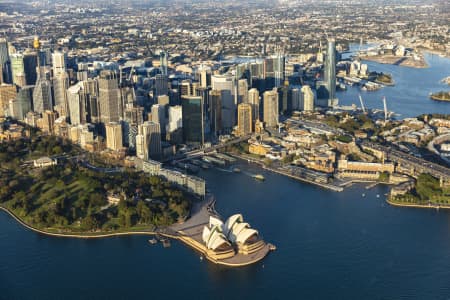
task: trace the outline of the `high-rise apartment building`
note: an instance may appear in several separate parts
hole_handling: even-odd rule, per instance
[[[264,92],[263,97],[263,121],[267,127],[275,127],[278,125],[279,117],[279,103],[277,87],[272,90]]]
[[[161,143],[161,135],[160,128],[159,124],[151,121],[147,121],[142,124],[138,126],[138,133],[136,136],[136,153],[137,157],[145,160],[152,159],[160,159],[162,154]]]
[[[252,108],[251,104],[247,103],[240,103],[238,106],[238,128],[237,132],[239,136],[244,136],[248,134],[252,133]]]
[[[106,124],[105,123],[106,135],[106,145],[108,149],[115,151],[121,150],[123,147],[122,127],[120,123],[118,122],[110,122]]]
[[[105,124],[112,122],[118,122],[121,117],[121,99],[120,90],[118,86],[118,80],[117,75],[114,71],[108,70],[102,70],[100,74],[98,81],[99,100],[100,116],[100,121]]]

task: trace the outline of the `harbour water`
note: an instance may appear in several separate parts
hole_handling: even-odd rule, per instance
[[[384,87],[376,91],[361,91],[359,87],[348,87],[346,91],[338,92],[337,95],[340,105],[348,105],[355,104],[360,107],[358,94],[361,94],[367,108],[374,108],[383,109],[382,97],[386,96],[388,109],[400,115],[396,118],[401,118],[414,117],[424,113],[431,113],[450,114],[450,102],[444,102],[434,101],[429,99],[429,94],[443,90],[448,90],[449,86],[441,82],[442,79],[450,75],[450,59],[429,53],[425,53],[425,58],[430,68],[423,68],[425,69],[404,67],[367,61],[363,62],[368,64],[369,71],[374,71],[392,74],[395,84],[393,87]],[[358,46],[354,45],[349,48],[353,51],[358,50]],[[345,57],[353,53],[348,53]]]
[[[209,190],[217,197],[216,209],[225,217],[240,211],[249,223],[260,231],[266,241],[276,245],[278,249],[261,262],[248,267],[233,269],[217,266],[200,259],[196,252],[177,242],[173,242],[170,248],[149,244],[144,236],[110,238],[95,240],[65,239],[44,236],[25,229],[5,213],[0,212],[0,299],[112,299],[116,298],[189,299],[225,299],[229,298],[254,299],[449,299],[450,292],[450,213],[443,211],[391,207],[384,202],[388,187],[377,186],[369,190],[360,185],[353,186],[340,193],[333,192],[264,171],[254,166],[237,165],[243,172],[235,173],[212,169],[200,173],[207,181]],[[438,81],[449,75],[450,60],[434,56],[427,56],[430,69],[412,69],[369,62],[370,69],[393,74],[397,86],[384,88],[379,91],[362,93],[367,106],[381,108],[381,96],[387,96],[389,108],[404,117],[433,112],[450,114],[450,103],[439,103],[428,100],[428,92],[444,88]],[[343,104],[358,103],[358,89],[350,88],[346,91],[338,94]],[[264,182],[256,180],[248,174],[260,173],[266,178]]]
[[[284,299],[288,297],[299,299],[398,299],[402,297],[420,299],[447,299],[450,293],[450,215],[444,211],[399,208],[386,205],[384,195],[389,189],[383,185],[368,190],[358,184],[341,193],[332,192],[264,171],[254,166],[239,165],[244,172],[237,174],[213,169],[200,172],[208,181],[208,187],[217,197],[217,210],[225,217],[240,211],[249,223],[260,231],[266,241],[274,243],[278,248],[261,262],[248,267],[233,269],[217,266],[199,258],[196,252],[177,242],[172,242],[172,247],[164,249],[161,244],[149,245],[146,237],[122,237],[93,240],[64,239],[39,235],[24,228],[4,213],[0,213],[0,285],[0,299],[81,299],[146,298],[223,299],[235,297],[253,299]],[[258,173],[265,175],[266,182],[257,181],[247,174]]]

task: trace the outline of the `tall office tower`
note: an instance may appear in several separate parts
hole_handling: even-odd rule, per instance
[[[8,115],[13,118],[17,120],[22,120],[24,116],[23,117],[23,113],[20,101],[16,98],[14,99],[9,100],[9,104]]]
[[[183,143],[182,114],[182,106],[178,105],[177,106],[173,106],[169,107],[168,113],[169,117],[168,123],[166,127],[166,139],[172,143],[174,144],[178,144]]]
[[[136,136],[136,155],[140,158],[146,160],[150,158],[155,159],[160,159],[162,154],[161,143],[161,139],[160,128],[159,124],[149,121],[147,121],[142,124],[138,126],[138,133]]]
[[[285,78],[285,56],[280,53],[279,53],[273,57],[273,67],[274,71],[275,85],[276,87],[280,87],[284,84]]]
[[[66,92],[69,87],[69,77],[67,72],[60,72],[55,75],[53,79],[53,83],[54,99],[55,109],[59,114],[59,116],[69,116],[68,107],[68,101]]]
[[[110,122],[106,124],[105,123],[106,135],[106,145],[108,149],[115,151],[117,151],[123,148],[122,128],[120,123],[118,122]]]
[[[17,86],[10,84],[3,84],[1,85],[0,86],[0,118],[2,117],[6,117],[8,112],[9,106],[9,102],[11,99],[15,99],[17,95]]]
[[[278,101],[279,103],[277,87],[272,90],[264,92],[263,97],[263,121],[267,127],[275,127],[278,125],[279,113],[279,109],[278,111],[279,106]]]
[[[23,54],[17,53],[15,53],[10,55],[11,66],[12,78],[13,83],[20,87],[25,86],[26,84],[26,80],[24,62],[24,58]]]
[[[183,80],[181,83],[180,88],[181,92],[181,96],[190,96],[192,95],[191,90],[191,82],[188,80]]]
[[[23,120],[25,116],[28,112],[32,111],[32,97],[34,86],[28,85],[29,86],[24,86],[20,88],[17,94],[16,100],[20,103],[21,108],[22,116],[23,117],[18,120]]]
[[[167,75],[159,74],[158,73],[155,77],[155,94],[154,94],[156,97],[162,95],[167,95],[168,93],[168,79]]]
[[[270,89],[274,87],[281,87],[284,82],[285,59],[285,57],[281,54],[277,54],[265,59],[264,64],[264,76],[266,85],[265,88]]]
[[[27,85],[35,85],[36,83],[37,77],[38,57],[36,52],[30,51],[25,51],[23,54],[23,59],[25,76]]]
[[[239,79],[238,84],[238,103],[247,103],[248,101],[248,83],[246,79]]]
[[[167,131],[170,133],[181,128],[182,128],[182,106],[172,106],[170,107],[169,108],[169,121],[167,125]]]
[[[57,51],[53,53],[52,54],[53,77],[58,75],[66,72],[66,54],[63,52]]]
[[[212,89],[216,90],[221,92],[222,112],[222,130],[226,132],[231,132],[232,128],[236,125],[236,103],[234,97],[235,92],[234,77],[231,75],[225,74],[227,75],[213,75],[211,81]]]
[[[289,108],[291,108],[290,102],[289,104],[288,101],[288,92],[289,90],[287,86],[280,86],[282,87],[278,87],[279,101],[278,100],[279,108],[279,113],[281,114],[285,114],[285,115],[289,113]]]
[[[131,104],[133,107],[136,102],[136,98],[135,91],[133,87],[125,86],[127,87],[124,87],[120,88],[121,96],[122,100],[121,101],[123,109],[124,111],[128,104]]]
[[[68,114],[64,115],[70,117],[70,123],[73,125],[77,125],[86,123],[86,95],[83,89],[83,82],[79,82],[75,85],[74,85],[67,89],[67,100]]]
[[[301,90],[300,88],[293,88],[289,90],[288,98],[290,98],[290,102],[292,106],[292,110],[294,111],[298,111],[303,110],[303,102]]]
[[[204,88],[206,88],[211,85],[211,68],[203,66],[202,66],[198,69],[200,80],[200,86]]]
[[[10,64],[8,48],[8,43],[6,39],[4,38],[0,38],[0,83],[12,83],[11,77]]]
[[[121,103],[121,99],[120,90],[118,84],[117,74],[113,71],[109,70],[102,70],[99,77],[98,81],[99,97],[100,121],[105,124],[112,122],[118,122],[121,116],[120,111]]]
[[[164,51],[161,51],[160,54],[160,64],[161,74],[167,76],[168,74],[168,56],[169,56],[168,52]]]
[[[49,74],[41,67],[39,72],[35,87],[33,91],[33,109],[35,112],[42,113],[45,111],[53,109],[53,103],[51,89],[51,83],[49,79]]]
[[[252,133],[252,106],[248,103],[242,103],[238,105],[238,128],[237,132],[239,136],[244,136]]]
[[[143,118],[144,114],[144,108],[142,107],[127,107],[125,110],[124,118],[127,123],[139,125],[143,123],[144,122]]]
[[[38,126],[45,132],[49,133],[50,134],[54,134],[54,127],[55,121],[57,118],[57,113],[54,112],[50,110],[47,110],[42,113],[42,118],[40,119],[42,123],[41,122],[40,127],[38,121]]]
[[[99,123],[100,121],[99,111],[100,111],[98,99],[98,81],[95,79],[87,79],[89,80],[82,81],[83,89],[86,99],[85,108],[86,106],[86,121],[89,123]]]
[[[209,93],[210,104],[209,107],[209,117],[211,128],[211,133],[212,133],[214,137],[216,137],[221,133],[222,129],[222,95],[221,91],[214,90],[210,90]]]
[[[193,82],[191,85],[191,95],[195,96],[198,95],[198,91],[199,89],[203,89],[205,88],[201,88],[199,83],[197,82]]]
[[[180,94],[179,89],[170,89],[169,92],[169,104],[172,105],[179,105],[180,103]]]
[[[212,75],[211,78],[211,84],[212,90],[220,90],[218,91],[226,90],[231,92],[229,93],[232,93],[234,89],[234,76],[230,74],[225,74],[221,75]]]
[[[204,106],[202,102],[202,97],[198,96],[183,96],[181,101],[182,103],[182,115],[183,133],[183,137],[185,142],[191,144],[204,144],[205,139],[204,130]]]
[[[165,137],[166,129],[166,122],[167,124],[166,117],[166,107],[163,105],[158,104],[154,104],[151,108],[151,121],[155,123],[158,123],[160,126],[161,135]]]
[[[52,62],[52,53],[50,48],[47,48],[43,49],[39,49],[37,53],[39,58],[40,64],[42,66],[51,66]]]
[[[303,105],[303,110],[309,112],[314,111],[314,100],[315,96],[312,90],[309,85],[303,85],[301,89],[302,96],[303,102],[302,100],[304,107]]]
[[[257,120],[260,120],[260,106],[259,91],[255,88],[253,88],[248,91],[248,102],[252,107],[252,124],[254,125]]]
[[[262,62],[255,62],[250,64],[250,74],[252,78],[263,78],[264,76],[264,63]]]
[[[334,106],[338,105],[338,100],[336,97],[336,54],[335,39],[328,39],[328,46],[325,64],[325,72],[324,76],[328,97],[328,106]]]

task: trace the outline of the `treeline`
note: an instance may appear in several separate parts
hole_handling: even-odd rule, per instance
[[[150,177],[143,173],[130,170],[113,174],[97,172],[78,165],[75,161],[61,159],[57,166],[44,169],[32,169],[21,165],[23,160],[31,156],[50,155],[73,152],[74,148],[70,143],[55,137],[41,137],[34,140],[21,140],[0,144],[0,205],[7,207],[30,224],[39,228],[53,228],[64,232],[126,230],[137,226],[162,225],[168,225],[185,218],[190,212],[190,201],[186,194],[166,181],[158,177]],[[121,198],[117,206],[108,202],[108,195]]]

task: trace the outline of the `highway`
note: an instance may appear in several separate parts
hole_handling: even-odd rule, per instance
[[[401,151],[397,150],[390,146],[386,146],[364,141],[362,145],[376,149],[385,152],[386,156],[386,159],[399,163],[403,165],[411,166],[413,169],[422,173],[428,173],[438,178],[442,178],[447,181],[450,181],[450,169],[438,164],[433,163],[429,161],[422,159]]]

